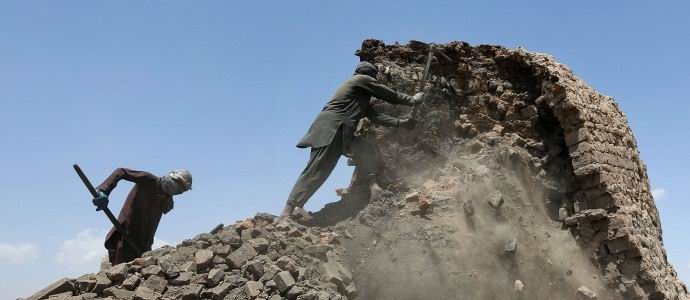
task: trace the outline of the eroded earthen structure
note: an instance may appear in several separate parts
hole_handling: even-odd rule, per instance
[[[584,250],[589,252],[599,265],[609,286],[627,298],[686,299],[689,292],[667,260],[662,240],[660,219],[650,189],[646,168],[640,157],[636,142],[624,114],[612,98],[596,92],[551,56],[497,46],[471,46],[463,42],[453,42],[439,47],[452,61],[438,57],[431,66],[431,83],[426,86],[432,99],[422,110],[419,129],[410,134],[396,130],[374,129],[377,133],[370,138],[375,141],[387,166],[385,177],[393,184],[433,161],[443,162],[455,142],[487,134],[512,138],[515,146],[525,148],[532,156],[534,173],[540,178],[548,194],[549,204],[554,205],[552,214],[570,228]],[[405,45],[387,45],[377,40],[366,40],[357,54],[361,59],[375,63],[385,73],[379,79],[401,90],[412,92],[422,75],[429,46],[415,41]],[[383,103],[378,107],[392,114],[405,113]]]

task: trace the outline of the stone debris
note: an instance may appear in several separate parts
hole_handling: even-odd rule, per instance
[[[504,199],[502,195],[498,193],[494,193],[489,197],[488,202],[489,206],[494,209],[500,209],[504,202]]]
[[[250,244],[246,243],[241,246],[240,248],[232,252],[227,258],[228,265],[234,268],[240,268],[248,261],[256,256],[257,252]]]
[[[581,222],[588,222],[597,221],[605,218],[608,214],[606,210],[602,209],[589,209],[580,211],[573,215],[564,219],[564,224],[568,226],[575,225]]]
[[[150,265],[152,266],[145,267],[141,272],[143,276],[144,277],[148,277],[152,275],[156,275],[161,276],[165,275],[165,273],[162,267],[158,265]]]
[[[418,202],[418,206],[420,213],[424,214],[425,213],[432,207],[432,201],[429,197],[425,196],[423,196],[419,198]]]
[[[415,202],[419,200],[420,198],[420,194],[417,192],[411,192],[404,195],[406,196],[403,197],[406,202]]]
[[[139,275],[133,274],[134,275],[130,275],[122,284],[123,287],[128,290],[133,290],[138,286],[141,281],[141,277]]]
[[[47,298],[52,295],[55,295],[67,292],[72,293],[77,291],[78,283],[73,280],[66,278],[64,278],[59,280],[38,292],[31,296],[26,298],[25,300],[39,300]]]
[[[123,263],[112,267],[106,270],[106,276],[112,281],[117,282],[121,282],[125,279],[130,268],[130,264]]]
[[[308,228],[288,219],[279,219],[268,214],[258,214],[254,219],[247,219],[222,229],[215,234],[202,234],[175,247],[164,247],[145,253],[142,259],[110,267],[95,274],[87,274],[76,280],[63,279],[27,299],[37,300],[64,293],[84,298],[111,297],[117,299],[183,299],[187,300],[210,299],[344,299],[357,293],[349,272],[343,265],[325,267],[339,274],[348,274],[342,282],[348,282],[340,288],[334,286],[331,278],[319,271],[324,269],[323,265],[330,264],[326,259],[340,260],[339,256],[343,251],[337,240],[338,234],[327,229]],[[298,230],[306,236],[314,237],[308,241],[301,237],[292,237],[286,234],[294,229]],[[238,232],[253,231],[244,241],[237,238]]]
[[[108,288],[104,290],[102,294],[105,296],[109,297],[113,297],[117,299],[127,299],[133,297],[135,293],[132,291],[122,288],[118,288],[114,286]]]
[[[515,280],[514,285],[514,290],[518,292],[520,292],[524,289],[524,285],[522,281],[520,280]]]
[[[282,293],[283,293],[290,289],[295,283],[295,281],[290,272],[286,271],[281,271],[274,276],[273,280],[275,283],[278,289]]]
[[[513,239],[506,244],[504,248],[505,252],[511,254],[515,252],[517,247],[517,238]]]
[[[598,298],[597,294],[589,289],[589,288],[582,286],[577,291],[577,295],[578,299],[587,300],[589,300],[598,299]]]
[[[254,298],[260,295],[263,290],[264,286],[263,283],[255,281],[247,281],[245,285],[246,293],[249,298]]]
[[[565,221],[568,217],[568,213],[567,208],[563,207],[561,207],[558,212],[558,219],[561,221]]]
[[[135,300],[155,300],[159,299],[163,296],[162,295],[152,290],[145,286],[140,286],[135,290],[133,298]]]
[[[212,250],[203,249],[198,251],[197,251],[194,258],[194,262],[199,269],[205,269],[212,265],[213,261],[214,254]]]
[[[472,216],[475,214],[475,210],[473,201],[471,200],[467,200],[463,202],[463,209],[466,215],[471,216]]]

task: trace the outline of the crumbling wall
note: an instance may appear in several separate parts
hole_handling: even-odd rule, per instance
[[[611,98],[597,93],[550,56],[496,46],[471,46],[461,41],[439,46],[451,61],[440,58],[431,65],[431,81],[426,87],[429,101],[422,106],[415,130],[379,127],[363,121],[356,135],[370,142],[383,166],[376,179],[383,189],[379,195],[371,195],[365,181],[355,176],[350,188],[339,191],[343,199],[308,217],[300,210],[300,221],[310,227],[263,213],[227,227],[214,234],[202,234],[175,247],[166,247],[147,252],[144,259],[111,267],[73,280],[62,279],[29,299],[86,299],[104,297],[119,299],[354,299],[595,299],[689,299],[687,287],[680,282],[664,251],[658,214],[650,192],[647,173],[624,115]],[[379,80],[399,90],[412,94],[421,79],[429,46],[419,42],[392,46],[376,40],[365,40],[357,55],[379,67]],[[409,115],[410,108],[374,101],[374,109],[395,116]]]
[[[667,260],[662,240],[659,218],[650,190],[645,166],[640,157],[635,140],[624,115],[611,97],[599,94],[548,55],[494,46],[471,46],[461,41],[439,46],[451,61],[439,58],[431,66],[431,83],[427,85],[430,101],[422,107],[418,127],[412,132],[364,125],[362,134],[373,142],[386,166],[379,177],[379,183],[392,189],[405,190],[406,178],[419,175],[420,170],[430,170],[429,165],[443,166],[458,141],[479,137],[491,143],[492,136],[512,139],[513,145],[529,151],[535,181],[540,183],[547,192],[545,204],[553,218],[569,228],[583,250],[590,254],[600,268],[610,288],[626,298],[686,299],[689,292]],[[411,93],[422,74],[429,46],[419,41],[404,45],[388,45],[376,40],[366,40],[356,55],[377,65],[382,72],[378,79],[400,90]],[[407,109],[379,102],[375,108],[392,115],[405,115]]]

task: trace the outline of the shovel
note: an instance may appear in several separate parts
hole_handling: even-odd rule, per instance
[[[123,238],[126,243],[134,252],[138,257],[143,256],[141,252],[129,235],[127,230],[122,226],[112,213],[106,205],[102,210],[106,215],[113,225]],[[84,184],[94,198],[99,197],[97,192],[89,180],[81,169],[77,164],[74,164],[73,167]]]

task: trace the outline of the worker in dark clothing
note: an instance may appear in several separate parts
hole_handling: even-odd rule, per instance
[[[370,101],[372,96],[384,101],[395,104],[412,105],[424,101],[424,93],[418,93],[412,96],[397,92],[377,81],[376,77],[377,71],[375,66],[367,62],[361,62],[357,67],[354,75],[343,83],[336,91],[333,97],[324,107],[313,122],[309,130],[296,146],[300,148],[311,148],[310,158],[306,167],[297,180],[288,198],[287,203],[281,215],[290,216],[296,207],[303,207],[308,200],[325,181],[335,167],[341,155],[350,153],[355,154],[353,158],[358,168],[368,168],[365,172],[371,175],[376,171],[372,161],[365,157],[370,154],[364,149],[356,149],[360,144],[354,137],[355,128],[359,120],[365,117],[378,124],[393,127],[413,128],[415,123],[413,119],[400,119],[381,114],[370,108]],[[371,182],[373,188],[376,182]]]
[[[139,249],[143,252],[151,250],[155,233],[159,224],[162,215],[173,209],[173,195],[177,195],[191,189],[192,183],[191,174],[186,170],[175,170],[163,177],[159,177],[147,172],[122,168],[118,168],[100,185],[96,188],[99,196],[92,201],[99,211],[108,205],[108,196],[122,179],[135,183],[126,200],[118,216],[118,222],[128,231],[130,236]],[[124,241],[119,232],[113,226],[106,238],[105,247],[108,251],[109,260],[113,265],[134,260],[137,256]]]

